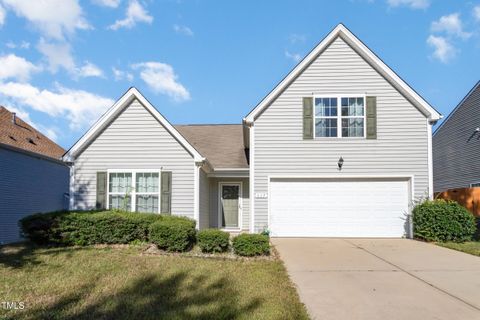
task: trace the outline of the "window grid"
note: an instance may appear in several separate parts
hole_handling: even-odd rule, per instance
[[[315,109],[315,118],[314,120],[315,136],[322,137],[336,137],[338,134],[338,101],[336,97],[320,97],[314,99]]]
[[[125,196],[128,196],[127,205],[127,211],[144,212],[154,212],[159,213],[160,203],[160,170],[108,170],[108,200],[107,204],[108,208],[118,208],[123,209]]]
[[[352,139],[365,138],[366,134],[366,99],[365,95],[357,94],[359,95],[330,95],[314,96],[314,138],[350,138]],[[331,110],[332,104],[337,107],[333,113]]]

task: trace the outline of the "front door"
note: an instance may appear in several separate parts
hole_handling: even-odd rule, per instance
[[[239,221],[240,223],[241,197],[241,183],[220,183],[220,197],[219,201],[220,209],[220,224],[222,228],[231,228],[235,229],[240,227]]]

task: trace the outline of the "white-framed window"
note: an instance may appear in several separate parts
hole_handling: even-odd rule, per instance
[[[160,170],[144,169],[146,170],[108,170],[108,198],[107,209],[117,209],[140,212],[149,212],[158,213],[160,206]]]
[[[339,96],[333,95],[328,95],[324,96],[314,96],[314,138],[364,138],[366,131],[366,122],[365,118],[366,112],[365,108],[366,102],[365,96],[359,95],[343,95]]]
[[[474,182],[476,183],[472,183],[471,182],[470,187],[480,187],[480,182]]]

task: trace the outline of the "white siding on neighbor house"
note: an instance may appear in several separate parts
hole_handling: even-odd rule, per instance
[[[428,191],[428,134],[426,117],[402,95],[346,43],[338,37],[327,49],[314,60],[310,66],[287,87],[259,117],[254,123],[254,194],[268,194],[268,176],[318,176],[333,175],[338,177],[355,175],[372,176],[414,176],[415,198],[426,196]],[[313,94],[364,94],[377,97],[377,140],[331,138],[312,140],[303,140],[302,121],[303,113],[302,98]],[[260,231],[268,225],[268,198],[255,198],[255,231]],[[345,160],[343,170],[338,171],[337,163],[341,156]],[[344,194],[345,201],[349,201],[349,194]]]
[[[199,199],[199,229],[204,229],[209,227],[210,223],[210,196],[209,179],[204,170],[200,170]]]
[[[249,231],[250,212],[249,189],[249,178],[210,178],[210,227],[215,228],[219,228],[219,208],[218,204],[219,200],[219,182],[231,182],[233,183],[242,182],[242,223],[242,230]]]
[[[35,213],[56,211],[68,208],[68,200],[65,196],[69,191],[69,168],[64,164],[50,161],[40,158],[11,150],[0,148],[0,244],[4,243],[13,242],[21,240],[19,233],[18,222],[21,218]]]
[[[138,101],[134,100],[75,160],[75,209],[94,209],[96,200],[96,172],[111,169],[159,169],[172,172],[172,187],[171,210],[172,214],[183,215],[193,218],[194,194],[194,172],[195,168],[193,158],[185,149]]]
[[[434,192],[441,192],[449,189],[470,187],[471,183],[480,183],[480,132],[474,131],[480,127],[480,84],[478,84],[470,94],[449,117],[434,135],[433,140],[433,148]]]

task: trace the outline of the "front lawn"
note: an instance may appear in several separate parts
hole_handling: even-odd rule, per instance
[[[455,250],[459,251],[478,256],[480,256],[480,241],[469,241],[471,242],[457,243],[451,242],[441,243],[437,243],[438,245]]]
[[[24,245],[0,247],[0,301],[25,302],[24,310],[7,310],[0,305],[0,318],[13,319],[190,319],[308,319],[306,311],[289,279],[282,262],[273,260],[226,260],[143,254],[144,246],[105,247],[61,247],[49,248]]]

